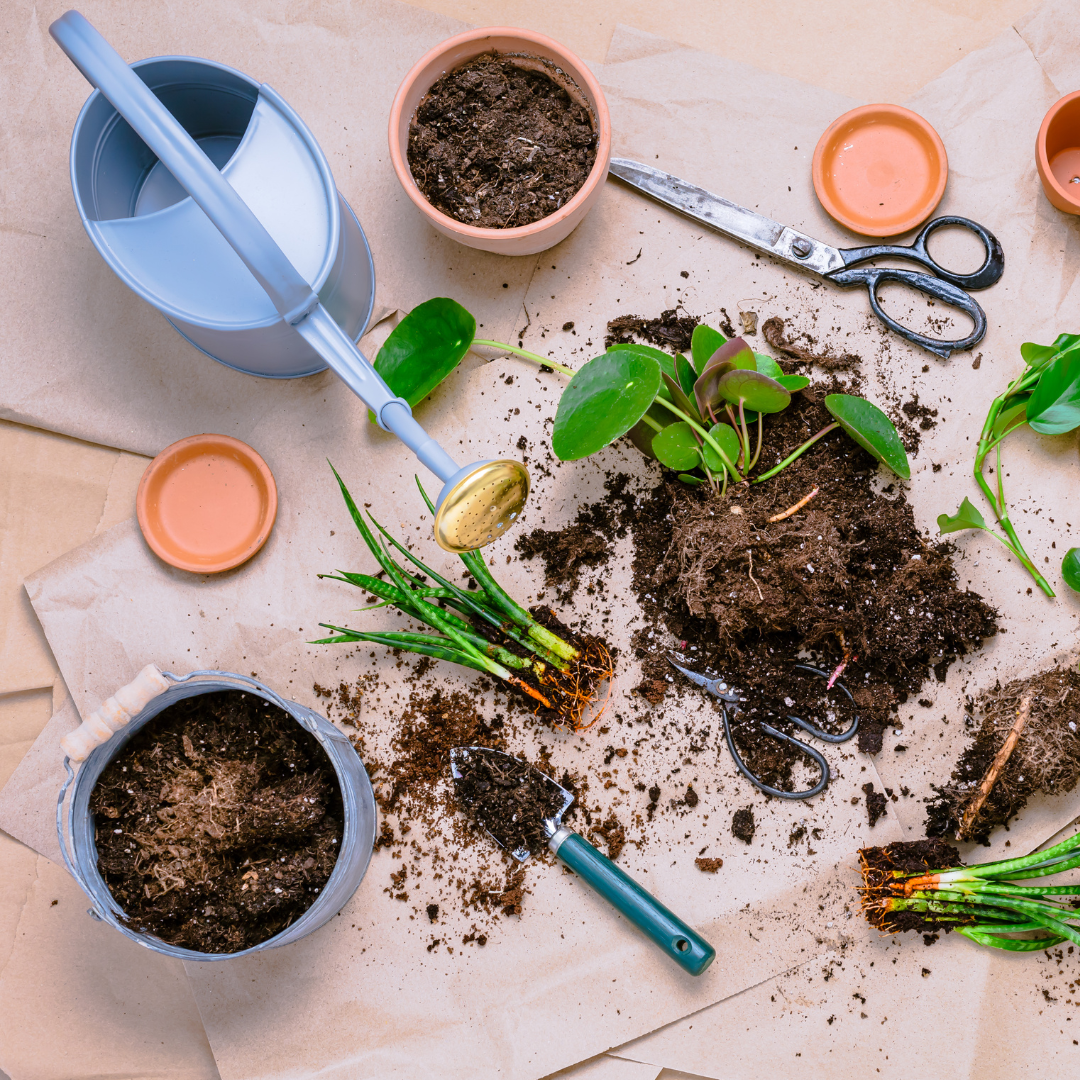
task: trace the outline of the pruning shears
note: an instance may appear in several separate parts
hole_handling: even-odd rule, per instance
[[[761,730],[774,739],[789,744],[812,759],[820,770],[820,779],[814,786],[804,791],[790,792],[772,787],[753,774],[746,765],[737,749],[731,730],[731,720],[740,710],[739,705],[747,700],[724,679],[705,676],[680,665],[669,657],[668,661],[681,673],[719,701],[724,715],[724,730],[729,750],[740,772],[761,791],[769,795],[791,800],[808,799],[819,794],[826,788],[831,776],[827,761],[821,753],[801,740],[788,735],[766,723],[761,722]],[[839,744],[850,740],[857,732],[859,721],[857,714],[848,729],[837,735],[833,735],[794,715],[788,715],[787,719],[815,738],[831,744]],[[809,665],[795,664],[796,669],[828,680],[829,673]],[[836,682],[836,686],[854,703],[852,695],[842,683]]]

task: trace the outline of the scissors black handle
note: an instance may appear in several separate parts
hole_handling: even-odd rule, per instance
[[[907,340],[946,360],[952,352],[969,349],[982,340],[987,326],[985,313],[976,301],[964,291],[945,280],[915,271],[886,267],[882,268],[851,268],[827,274],[827,279],[843,287],[852,287],[863,283],[867,286],[871,306],[876,316],[890,329]],[[890,281],[897,282],[961,310],[971,318],[974,325],[970,334],[963,338],[954,340],[943,340],[922,335],[899,323],[883,310],[877,296],[877,289],[882,284]]]
[[[927,223],[910,245],[875,245],[839,251],[846,268],[877,258],[893,257],[917,262],[942,280],[964,290],[977,291],[995,284],[1001,277],[1004,267],[1004,254],[1000,243],[994,235],[981,224],[960,216],[942,216]],[[980,268],[971,274],[955,273],[937,263],[929,253],[927,247],[928,238],[939,229],[951,226],[962,227],[976,234],[984,246],[985,258]]]

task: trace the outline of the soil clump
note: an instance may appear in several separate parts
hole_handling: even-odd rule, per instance
[[[604,340],[605,349],[615,344],[630,344],[636,340],[643,341],[666,351],[675,352],[689,352],[693,331],[700,321],[695,317],[679,313],[679,308],[664,310],[658,318],[650,319],[635,315],[620,316],[607,322],[607,333]]]
[[[927,837],[958,837],[983,780],[1014,726],[1023,699],[1030,695],[1030,715],[980,809],[964,828],[963,839],[988,844],[992,830],[1011,821],[1037,791],[1054,796],[1074,790],[1080,777],[1080,675],[1073,661],[1029,677],[996,685],[968,707],[983,714],[977,729],[971,712],[965,722],[974,729],[973,738],[961,754],[947,784],[933,787],[935,795],[927,807],[926,832]]]
[[[491,53],[480,56],[438,79],[421,102],[410,126],[407,156],[411,172],[422,193],[435,208],[466,224],[483,228],[505,229],[527,225],[551,214],[568,202],[583,186],[595,161],[598,138],[593,117],[581,89],[549,62],[536,57]]]
[[[747,844],[752,843],[756,827],[752,806],[737,809],[732,818],[731,830],[733,835]]]
[[[780,316],[773,316],[763,323],[761,329],[763,336],[771,347],[784,356],[802,364],[813,365],[825,371],[836,372],[855,369],[861,364],[861,358],[857,355],[848,352],[835,357],[827,348],[824,352],[815,352],[810,349],[798,346],[794,341],[785,337],[785,322]],[[808,335],[804,335],[811,346],[815,343]]]
[[[90,808],[95,817],[99,869],[132,927],[174,945],[208,953],[232,953],[254,946],[284,930],[310,907],[329,878],[338,857],[343,818],[342,796],[333,766],[316,739],[283,710],[253,694],[230,690],[204,694],[174,703],[140,731],[103,772],[91,795]]]
[[[455,793],[459,801],[473,819],[511,853],[526,851],[534,857],[547,847],[548,837],[543,825],[544,818],[551,819],[564,808],[564,795],[545,776],[526,762],[506,754],[473,752],[456,757]]]

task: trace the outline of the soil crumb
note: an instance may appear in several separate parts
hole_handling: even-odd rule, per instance
[[[886,814],[888,803],[887,797],[882,793],[877,792],[872,781],[861,786],[865,796],[865,802],[869,826],[873,828],[879,819]]]
[[[966,812],[976,797],[979,787],[1016,720],[1022,698],[1031,695],[1030,717],[974,821],[970,823],[963,838],[989,845],[990,832],[1014,818],[1035,792],[1056,795],[1074,790],[1080,777],[1080,675],[1073,660],[1030,677],[996,685],[968,706],[983,717],[959,758],[948,783],[933,787],[935,796],[928,805],[926,832],[928,837],[957,837]],[[975,729],[975,717],[969,712],[965,723]]]
[[[826,371],[836,372],[855,369],[861,364],[861,358],[855,354],[845,353],[835,357],[828,348],[821,352],[816,352],[811,348],[801,347],[785,337],[785,322],[780,316],[773,316],[765,321],[761,327],[762,334],[771,347],[785,356],[800,363],[814,365]],[[804,337],[810,346],[816,345],[814,341],[807,333]]]
[[[421,102],[409,127],[408,162],[419,189],[433,206],[461,222],[478,227],[502,229],[524,226],[548,216],[569,201],[584,184],[596,159],[597,136],[593,117],[581,89],[552,63],[536,57],[502,55],[492,51],[439,78]]]
[[[700,871],[707,873],[716,873],[723,865],[723,859],[718,857],[713,858],[697,857],[694,862]]]
[[[207,953],[231,953],[255,946],[283,930],[311,906],[333,871],[342,834],[343,808],[336,773],[317,740],[283,710],[251,693],[220,690],[176,702],[140,731],[103,772],[91,795],[100,871],[132,927],[175,945]]]
[[[736,810],[732,818],[731,831],[734,836],[749,845],[753,839],[756,827],[754,815],[752,807],[748,806]]]
[[[667,351],[689,352],[693,331],[700,321],[695,317],[679,313],[679,308],[664,310],[658,318],[650,319],[635,315],[620,316],[608,322],[605,349],[615,344],[630,344],[636,340],[645,342]]]
[[[554,818],[564,807],[564,795],[548,778],[527,763],[505,753],[470,750],[456,756],[455,792],[459,801],[478,824],[490,833],[506,849],[518,857],[523,850],[534,857],[546,848],[548,839],[543,820]]]

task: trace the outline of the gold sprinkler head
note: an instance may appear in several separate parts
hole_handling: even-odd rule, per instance
[[[440,496],[436,509],[434,525],[435,538],[440,547],[448,551],[458,553],[477,549],[503,536],[518,519],[530,491],[530,477],[525,465],[509,458],[481,463]]]

